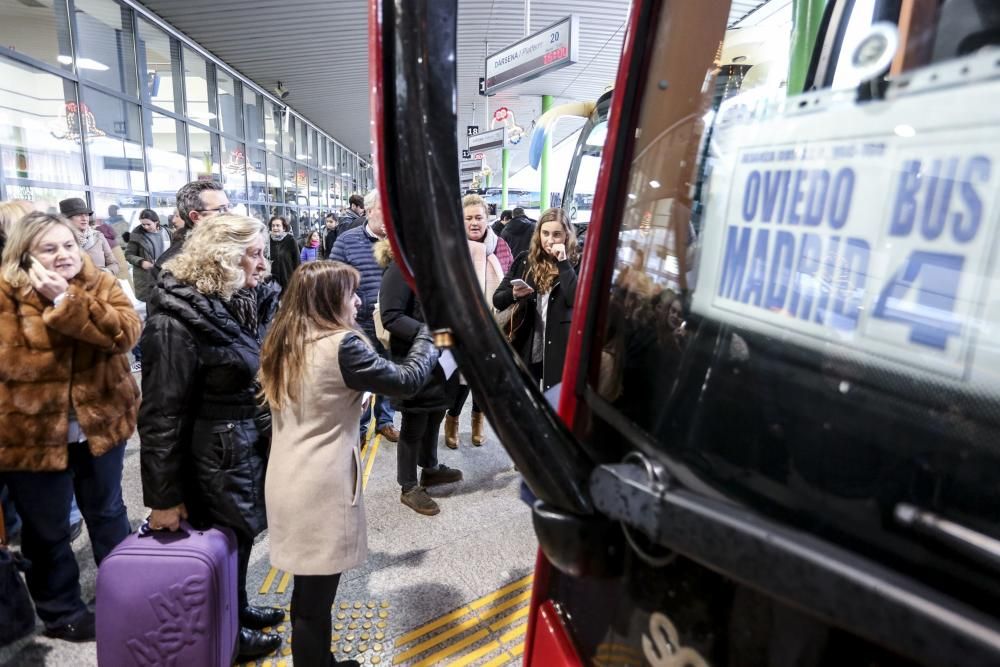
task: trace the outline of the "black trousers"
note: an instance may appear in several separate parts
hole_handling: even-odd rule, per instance
[[[254,540],[239,532],[236,532],[237,542],[238,574],[237,588],[238,594],[238,608],[241,612],[249,606],[249,602],[247,590],[247,585],[248,567]]]
[[[448,411],[448,415],[455,418],[459,417],[466,401],[471,391],[469,385],[459,385],[452,407]],[[481,413],[482,411],[478,404],[477,397],[473,395],[472,411],[475,413]]]
[[[308,667],[326,667],[334,663],[330,650],[332,627],[331,613],[341,575],[341,574],[315,576],[299,575],[294,576],[290,615],[292,624],[292,635],[294,640],[292,650],[293,664]]]
[[[417,471],[418,465],[423,468],[433,468],[438,465],[437,452],[438,436],[441,423],[444,418],[445,410],[430,412],[403,412],[402,417],[399,442],[397,444],[397,481],[404,492],[416,486],[418,482]]]
[[[19,471],[0,473],[0,482],[5,483],[22,522],[22,553],[33,563],[25,578],[39,616],[49,627],[59,626],[74,620],[87,609],[81,597],[79,569],[70,540],[69,510],[75,494],[91,540],[95,562],[99,565],[112,549],[128,536],[131,530],[122,496],[122,476],[125,446],[120,444],[99,457],[92,456],[87,442],[68,444],[69,460],[67,470],[46,472]]]

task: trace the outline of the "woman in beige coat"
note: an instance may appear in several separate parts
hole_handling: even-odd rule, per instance
[[[273,433],[265,487],[272,565],[295,575],[291,604],[294,663],[305,665],[337,664],[330,653],[332,607],[341,573],[364,562],[367,548],[359,447],[359,432],[363,392],[405,397],[415,394],[427,379],[438,357],[426,327],[417,337],[406,359],[397,365],[379,356],[354,321],[360,301],[355,292],[361,278],[355,269],[339,262],[319,261],[303,264],[292,276],[280,308],[262,347],[260,378],[264,396],[272,407]]]

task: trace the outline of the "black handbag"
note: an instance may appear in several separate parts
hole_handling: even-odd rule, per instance
[[[29,567],[28,561],[19,553],[11,551],[7,545],[5,526],[2,507],[0,507],[0,647],[9,644],[31,633],[35,626],[35,613],[27,587],[21,573]]]

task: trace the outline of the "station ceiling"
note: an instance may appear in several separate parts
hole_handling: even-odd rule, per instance
[[[279,80],[290,93],[285,100],[293,109],[364,157],[370,153],[370,110],[368,94],[367,0],[146,0],[142,4],[260,86],[272,91]],[[630,4],[629,0],[530,0],[530,32],[536,32],[572,14],[579,16],[580,36],[578,63],[486,98],[478,95],[478,78],[483,75],[484,58],[525,36],[525,0],[458,0],[458,106],[460,147],[464,147],[466,125],[478,125],[482,131],[490,129],[492,112],[504,105],[513,112],[515,122],[527,130],[540,112],[542,94],[555,95],[557,104],[568,100],[595,100],[614,82]],[[732,15],[739,16],[762,4],[760,0],[735,0]],[[526,139],[514,154],[515,170],[526,161]],[[571,123],[562,130],[563,135],[573,130]]]

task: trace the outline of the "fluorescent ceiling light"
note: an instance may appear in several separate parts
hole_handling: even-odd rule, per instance
[[[308,155],[304,154],[297,154],[295,159],[304,160],[308,158]]]
[[[659,181],[655,180],[650,180],[649,183],[650,187],[654,189],[661,187],[661,183]]]
[[[897,136],[907,138],[912,137],[916,135],[916,130],[912,126],[905,124],[901,124],[894,127],[894,132]]]
[[[351,174],[347,172],[343,172],[342,171],[341,176],[348,177],[352,176],[351,175]]]
[[[83,57],[85,58],[77,58],[77,68],[82,69],[98,71],[106,71],[110,68],[102,63],[92,59]],[[62,64],[69,65],[73,62],[72,57],[65,55],[59,55],[56,60]]]
[[[218,118],[214,113],[204,112],[192,112],[188,114],[191,118],[199,120],[210,120]]]

